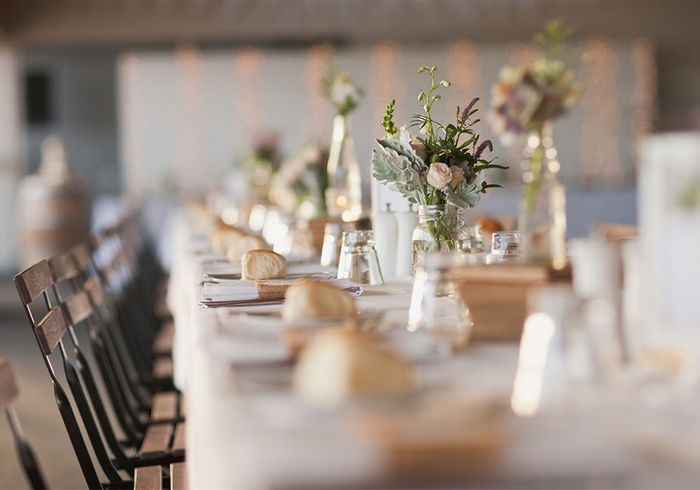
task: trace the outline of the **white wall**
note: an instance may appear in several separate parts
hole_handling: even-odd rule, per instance
[[[259,129],[277,129],[282,135],[285,154],[295,151],[309,138],[329,139],[332,115],[329,105],[318,97],[317,85],[318,60],[315,48],[280,50],[197,50],[188,47],[173,51],[145,51],[123,54],[118,62],[120,133],[126,187],[132,191],[152,193],[174,188],[187,192],[199,192],[217,184],[226,170],[249,151],[252,135]],[[636,164],[634,146],[653,116],[656,73],[653,48],[643,41],[613,43],[598,37],[584,40],[580,48],[584,55],[579,75],[587,90],[579,106],[555,126],[555,141],[562,164],[561,178],[572,189],[612,189],[633,186]],[[365,197],[369,200],[369,161],[374,139],[383,133],[379,124],[386,102],[397,97],[396,121],[400,124],[420,109],[416,96],[427,80],[415,70],[422,64],[437,64],[441,76],[453,82],[436,114],[442,119],[453,118],[456,105],[464,105],[473,96],[480,96],[483,135],[492,139],[488,118],[490,88],[503,64],[525,60],[532,53],[526,45],[484,45],[466,42],[404,46],[383,44],[354,47],[336,51],[335,64],[351,73],[366,95],[353,117],[353,129],[359,157],[365,176]],[[512,167],[504,179],[514,184],[518,182],[520,148],[506,149],[495,140],[497,157]]]
[[[21,161],[21,135],[19,111],[20,92],[19,87],[19,72],[16,52],[11,45],[5,45],[0,42],[0,231],[0,270],[8,270],[14,267],[15,238],[14,209],[14,200],[18,171]]]

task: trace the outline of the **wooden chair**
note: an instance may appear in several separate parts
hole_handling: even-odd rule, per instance
[[[5,359],[0,359],[0,408],[4,409],[15,441],[18,457],[32,489],[36,490],[49,488],[33,450],[25,438],[18,418],[12,403],[19,393],[10,364]],[[132,488],[136,490],[163,490],[163,470],[158,466],[136,468],[133,486],[119,485],[118,488]],[[168,470],[168,477],[170,489],[187,489],[186,467],[184,463],[171,464]],[[97,479],[99,486],[93,486],[88,482],[91,488],[112,488],[111,485],[101,485]]]
[[[36,490],[47,488],[44,477],[34,453],[31,447],[25,438],[18,417],[12,404],[19,393],[12,369],[8,361],[0,358],[0,409],[4,409],[14,439],[18,457],[26,477],[30,484],[31,488]]]
[[[103,371],[111,371],[111,376],[117,380],[108,387],[115,393],[126,392],[128,398],[135,400],[138,406],[126,406],[133,412],[138,410],[151,412],[151,420],[162,419],[179,419],[178,410],[178,392],[170,390],[154,394],[146,378],[138,376],[138,368],[130,354],[133,350],[134,339],[123,339],[124,335],[133,335],[125,328],[120,328],[116,325],[118,321],[114,312],[114,301],[103,291],[100,277],[92,272],[90,265],[90,253],[87,245],[83,244],[75,247],[71,252],[74,258],[86,292],[97,317],[97,322],[100,326],[100,332],[93,337],[94,350],[107,354],[98,357]],[[105,377],[110,378],[110,373],[104,372]],[[123,386],[117,386],[120,382]]]
[[[134,361],[142,374],[143,379],[150,379],[156,386],[166,390],[173,390],[173,366],[171,357],[173,329],[172,322],[164,322],[157,315],[155,306],[158,275],[146,271],[150,268],[144,265],[156,261],[148,254],[140,254],[138,247],[139,240],[130,238],[135,234],[130,220],[126,220],[113,228],[104,231],[92,240],[94,256],[102,257],[102,260],[95,260],[95,266],[101,283],[113,299],[117,316],[118,324],[123,331],[123,336],[134,356]]]
[[[89,295],[91,291],[81,291],[67,297],[58,292],[55,277],[64,278],[70,275],[70,259],[53,260],[55,273],[47,261],[40,262],[15,276],[15,282],[18,292],[41,352],[54,388],[55,399],[86,481],[90,488],[130,487],[133,482],[130,478],[138,479],[139,468],[152,465],[152,469],[141,471],[142,481],[155,482],[161,471],[160,465],[182,462],[184,458],[184,450],[166,451],[172,436],[173,425],[148,425],[137,456],[131,456],[117,440],[106,413],[91,369],[77,339],[74,327],[95,316]],[[98,464],[109,481],[103,485],[99,479],[66,392],[58,378],[51,361],[52,354],[58,346],[60,352],[64,373]],[[45,307],[46,313],[40,316],[36,315],[37,303]],[[96,422],[92,408],[98,416]],[[71,343],[73,356],[69,354]],[[99,432],[98,423],[104,432]],[[129,474],[125,479],[123,472]]]
[[[49,264],[56,281],[67,280],[78,281],[78,287],[72,291],[76,293],[84,291],[95,315],[88,322],[91,329],[93,347],[99,364],[111,395],[121,405],[132,418],[132,425],[142,432],[148,423],[166,423],[181,422],[183,418],[178,415],[179,392],[171,391],[156,393],[147,386],[145,380],[136,378],[132,374],[135,368],[131,360],[130,352],[121,340],[121,331],[114,326],[115,321],[111,312],[110,303],[103,292],[99,278],[91,272],[89,250],[85,244],[80,244],[67,253],[73,260],[73,267],[63,265],[70,262],[61,256],[49,260]],[[150,422],[141,423],[138,411],[150,413]]]

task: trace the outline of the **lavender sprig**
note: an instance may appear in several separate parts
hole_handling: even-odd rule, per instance
[[[478,147],[474,155],[475,159],[479,159],[484,150],[488,147],[489,151],[493,151],[493,146],[491,141],[487,139],[482,142]]]
[[[458,119],[458,123],[462,125],[464,125],[466,122],[474,105],[479,101],[479,97],[474,97],[470,102],[462,111],[461,114]]]

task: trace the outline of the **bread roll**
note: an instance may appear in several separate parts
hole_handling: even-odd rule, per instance
[[[254,280],[280,278],[286,277],[286,261],[284,257],[270,250],[248,250],[243,255],[241,259],[242,271],[242,280]]]
[[[336,405],[354,396],[361,395],[400,394],[410,391],[415,385],[411,366],[398,355],[384,346],[373,335],[344,329],[329,329],[321,332],[313,338],[303,351],[294,371],[294,388],[296,393],[306,400],[315,404],[326,406]]]
[[[484,218],[477,221],[477,224],[481,230],[482,234],[490,239],[490,238],[494,232],[504,231],[505,229],[502,223],[498,220],[494,218]]]
[[[246,234],[238,228],[220,223],[212,233],[211,242],[212,240],[212,247],[215,252],[222,253],[226,253],[229,246],[237,241]]]
[[[246,252],[250,250],[269,250],[269,245],[262,237],[246,234],[240,236],[231,242],[226,250],[227,257],[230,262],[239,263]]]
[[[307,280],[293,284],[286,290],[285,301],[282,314],[286,322],[302,321],[312,319],[334,319],[351,318],[357,316],[357,309],[354,297],[349,293],[330,284],[319,281]]]
[[[282,337],[284,341],[289,348],[294,358],[297,358],[301,352],[305,349],[311,340],[321,332],[325,330],[357,330],[357,323],[351,320],[344,320],[346,321],[334,322],[329,321],[329,323],[316,326],[285,327],[282,333]]]

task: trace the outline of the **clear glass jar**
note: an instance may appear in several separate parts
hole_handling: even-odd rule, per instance
[[[358,219],[362,214],[362,189],[361,174],[353,139],[349,131],[349,122],[346,116],[336,114],[334,121],[332,139],[327,167],[328,177],[328,187],[326,191],[326,202],[329,215],[333,217],[341,217],[345,221],[352,221]]]
[[[430,252],[459,252],[470,253],[471,234],[465,225],[461,215],[461,209],[447,205],[419,205],[418,210],[418,221],[412,235],[413,259],[413,271],[422,262],[426,254]]]
[[[528,138],[523,161],[523,196],[520,209],[519,228],[521,235],[520,255],[522,260],[528,262],[548,262],[556,269],[562,269],[567,263],[566,246],[566,220],[565,189],[557,177],[560,166],[553,143],[551,123],[545,123],[540,130],[531,132]]]

